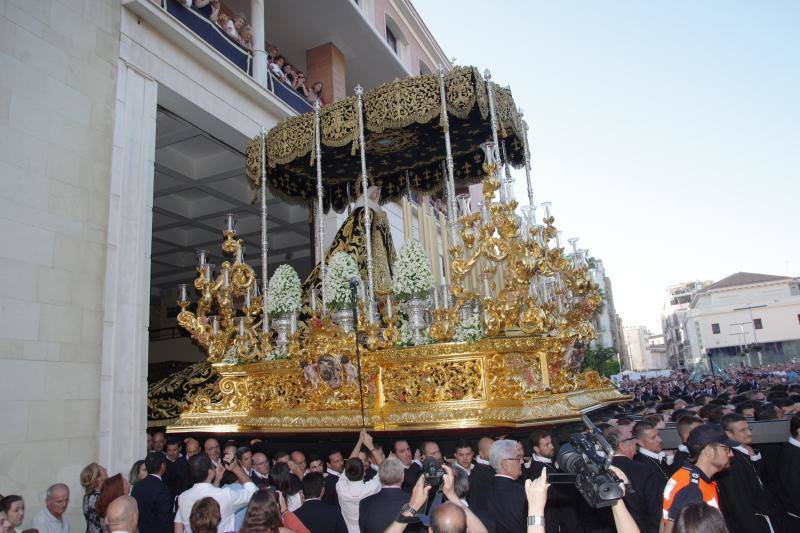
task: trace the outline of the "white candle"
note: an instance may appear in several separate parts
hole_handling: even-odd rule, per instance
[[[442,244],[442,251],[444,267],[444,274],[447,286],[451,286],[451,272],[449,247],[450,247],[445,214],[440,212],[439,216],[441,240]]]
[[[412,237],[412,232],[411,209],[410,204],[407,198],[404,196],[401,201],[403,221],[404,240],[410,240]]]
[[[434,271],[435,287],[441,285],[442,270],[439,249],[438,234],[436,230],[436,222],[435,213],[432,208],[431,213],[429,229],[431,237],[431,243],[433,267]]]
[[[386,302],[386,312],[388,320],[393,318],[392,298],[391,295],[387,295]]]
[[[317,310],[316,292],[313,287],[310,292],[310,297],[312,310],[315,311]]]

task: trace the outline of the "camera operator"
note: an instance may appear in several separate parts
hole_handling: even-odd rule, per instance
[[[581,528],[580,522],[573,503],[575,499],[581,497],[574,485],[558,484],[549,490],[548,503],[544,512],[547,533],[557,533],[561,531],[575,531]],[[535,480],[540,477],[542,471],[547,469],[548,475],[558,472],[554,461],[556,453],[556,447],[553,437],[547,430],[536,429],[531,432],[529,437],[532,453],[531,463],[523,471],[522,475],[518,481],[523,483],[527,480]]]
[[[456,533],[489,533],[481,521],[459,497],[455,490],[455,486],[453,470],[447,466],[442,466],[444,472],[442,476],[441,491],[445,500],[442,504],[433,509],[430,515],[430,524],[429,531],[444,531]],[[431,485],[425,484],[425,477],[423,474],[413,488],[409,504],[403,508],[395,520],[383,533],[399,533],[405,531],[407,524],[418,522],[417,511],[425,506],[430,497]]]
[[[527,517],[527,530],[521,530],[530,533],[544,533],[547,524],[544,514],[548,497],[548,489],[550,485],[547,481],[547,469],[542,469],[540,476],[534,480],[528,479],[525,483],[525,494],[528,508]],[[639,529],[624,503],[624,498],[620,498],[611,508],[617,533],[639,533]],[[611,469],[625,484],[628,480],[623,472],[612,465]]]

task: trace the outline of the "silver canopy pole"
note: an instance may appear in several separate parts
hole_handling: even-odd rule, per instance
[[[361,178],[363,201],[366,238],[367,271],[368,275],[368,288],[367,311],[368,318],[370,323],[374,322],[373,310],[374,290],[373,260],[372,249],[371,220],[371,215],[368,204],[368,181],[366,163],[363,112],[363,89],[359,84],[353,89],[357,97],[361,167]]]
[[[446,156],[446,174],[447,214],[450,237],[450,242],[457,242],[456,229],[457,220],[455,196],[454,175],[454,168],[449,130],[449,119],[447,111],[447,105],[445,81],[445,70],[443,64],[439,64],[438,69],[439,85],[441,105],[441,122],[444,133]],[[448,254],[449,250],[444,250],[444,254]]]
[[[322,302],[321,307],[322,311],[320,316],[324,316],[326,311],[325,261],[324,248],[324,228],[322,219],[323,213],[323,196],[324,192],[322,180],[321,141],[321,130],[320,119],[321,107],[318,99],[314,104],[314,110],[315,116],[314,120],[315,132],[315,150],[317,181],[316,185],[317,197],[317,204],[316,208],[315,219],[317,226],[317,247],[320,260],[319,272]],[[315,290],[312,286],[311,291]]]
[[[531,174],[531,170],[530,153],[527,134],[528,126],[527,122],[523,120],[522,123],[522,131],[524,151],[525,171],[527,183],[527,191],[530,206],[534,206],[534,193]],[[523,115],[522,109],[519,109],[519,114],[521,118]]]
[[[267,333],[269,329],[269,323],[266,304],[268,284],[268,251],[267,228],[267,211],[266,188],[266,128],[262,127],[260,131],[261,151],[261,181],[260,185],[261,207],[261,231],[262,291],[262,332]]]

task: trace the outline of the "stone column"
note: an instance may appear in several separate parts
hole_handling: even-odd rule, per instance
[[[265,48],[265,17],[264,0],[251,0],[251,15],[250,19],[253,30],[252,41],[253,39],[253,76],[256,82],[266,88],[268,83],[267,54]]]
[[[118,68],[108,225],[107,253],[105,274],[99,433],[99,461],[111,472],[127,472],[134,461],[143,457],[146,451],[148,334],[150,282],[150,264],[157,99],[157,82],[122,60],[118,60]]]
[[[313,84],[318,81],[323,82],[323,98],[326,103],[330,103],[347,95],[347,89],[345,77],[345,58],[341,51],[332,43],[326,43],[307,51],[306,86],[310,89]]]

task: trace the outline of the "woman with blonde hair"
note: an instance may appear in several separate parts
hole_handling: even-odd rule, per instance
[[[83,513],[86,520],[86,533],[102,533],[102,526],[100,518],[96,510],[96,503],[100,493],[100,488],[107,478],[107,470],[97,463],[93,462],[85,467],[80,474],[80,482],[85,491],[83,499]]]

